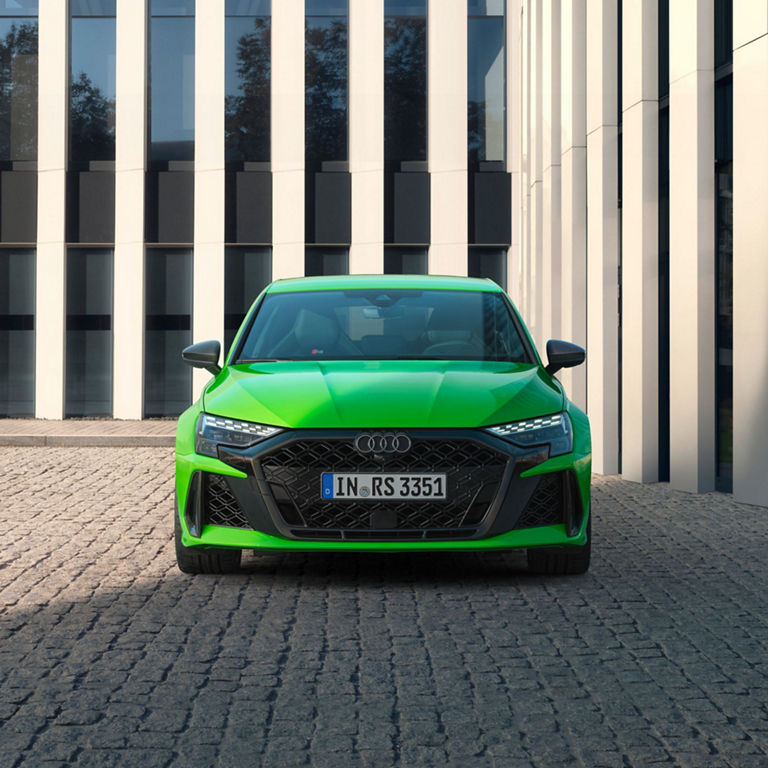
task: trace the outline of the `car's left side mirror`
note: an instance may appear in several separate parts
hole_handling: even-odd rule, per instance
[[[548,362],[545,370],[552,375],[562,368],[578,366],[584,362],[586,355],[585,349],[573,343],[554,339],[548,341],[546,346]]]
[[[205,369],[215,376],[222,370],[218,364],[221,348],[219,341],[212,340],[197,343],[187,347],[182,352],[182,358],[184,362],[193,367]]]

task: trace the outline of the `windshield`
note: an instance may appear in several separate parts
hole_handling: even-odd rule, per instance
[[[411,359],[480,360],[530,362],[519,331],[501,294],[488,292],[437,290],[381,290],[357,289],[267,294],[263,301],[242,345],[236,362],[279,360],[388,360]]]

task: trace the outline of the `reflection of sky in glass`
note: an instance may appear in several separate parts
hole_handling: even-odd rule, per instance
[[[475,146],[469,147],[478,151],[477,160],[504,161],[504,118],[505,100],[504,51],[504,20],[501,16],[468,18],[468,99],[470,107],[470,130],[472,143],[472,122],[474,118]]]
[[[152,18],[151,29],[151,144],[175,142],[188,144],[182,156],[172,152],[172,159],[193,159],[191,142],[194,138],[194,18],[160,18]],[[169,155],[164,158],[153,145],[153,159],[169,159]]]
[[[405,16],[410,15],[425,16],[427,11],[427,0],[385,0],[384,12],[386,16]]]
[[[348,9],[348,5],[347,0],[306,0],[305,5],[305,12],[307,16],[317,15],[328,16],[346,16]]]
[[[271,12],[271,4],[270,0],[226,0],[226,5],[225,12],[226,16],[269,16]]]
[[[468,16],[490,16],[494,15],[503,16],[505,0],[468,0]]]
[[[108,100],[114,101],[116,92],[115,77],[115,18],[93,18],[81,17],[72,19],[71,34],[71,71],[73,80],[77,80],[81,73],[85,73],[94,87],[98,88]]]
[[[18,16],[37,15],[38,11],[38,0],[0,0],[0,16]]]

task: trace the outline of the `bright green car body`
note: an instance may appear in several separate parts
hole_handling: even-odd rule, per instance
[[[232,364],[233,353],[261,299],[268,293],[354,289],[474,291],[504,293],[494,282],[467,278],[391,275],[293,279],[274,282],[253,305],[225,360],[222,370],[205,386],[199,398],[179,418],[176,442],[176,491],[181,544],[188,548],[232,548],[271,551],[362,551],[503,550],[544,547],[583,547],[587,541],[590,496],[591,450],[588,417],[568,399],[560,382],[545,370],[524,323],[519,324],[537,358],[535,363],[458,360],[309,360]],[[203,524],[198,536],[192,536],[184,513],[193,473],[204,471],[231,478],[245,478],[247,474],[216,458],[195,453],[195,428],[201,413],[295,430],[432,429],[476,429],[563,412],[569,413],[573,431],[573,449],[569,453],[549,458],[520,474],[523,478],[568,470],[575,479],[582,513],[578,529],[569,531],[564,523],[527,528],[470,540],[374,541],[332,541],[298,540],[250,529]]]

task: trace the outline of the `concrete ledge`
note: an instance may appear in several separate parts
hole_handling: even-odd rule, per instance
[[[77,447],[173,447],[175,443],[175,436],[155,435],[53,435],[31,434],[0,434],[0,446],[31,447],[62,447],[66,446]]]
[[[19,419],[1,419],[0,424],[0,446],[36,447],[173,447],[175,442],[176,420],[154,420],[136,421],[75,419],[59,420]]]

